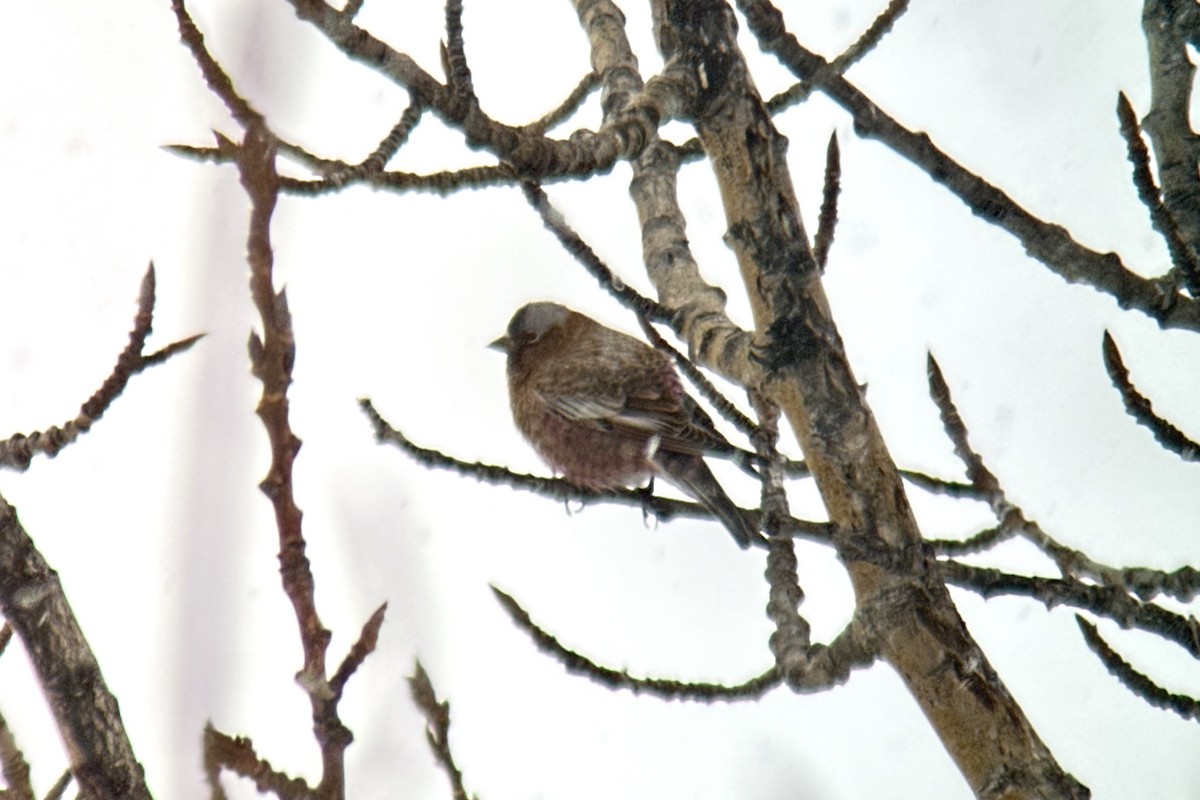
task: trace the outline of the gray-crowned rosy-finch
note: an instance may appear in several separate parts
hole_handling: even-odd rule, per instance
[[[511,319],[506,334],[490,345],[507,353],[507,373],[511,406],[516,426],[544,460],[568,481],[586,489],[602,490],[639,484],[652,475],[661,475],[700,503],[724,524],[743,548],[760,536],[752,520],[732,503],[702,458],[705,454],[729,456],[738,452],[714,427],[708,415],[687,395],[669,358],[637,339],[605,327],[590,318],[552,302],[534,302],[521,307]]]

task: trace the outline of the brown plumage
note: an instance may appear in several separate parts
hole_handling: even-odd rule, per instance
[[[703,459],[704,454],[731,456],[738,452],[715,428],[709,416],[686,394],[668,357],[635,338],[607,328],[581,314],[552,302],[526,304],[514,314],[505,335],[490,345],[508,354],[507,372],[511,406],[516,426],[542,458],[568,481],[584,488],[599,490],[636,485],[657,474],[679,487],[722,521],[743,548],[760,535],[754,523],[727,497]]]

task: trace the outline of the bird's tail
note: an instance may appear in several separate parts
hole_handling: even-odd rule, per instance
[[[754,539],[763,539],[754,521],[748,514],[737,507],[724,491],[701,456],[660,450],[652,455],[652,460],[662,476],[696,500],[722,522],[742,548],[747,548]]]

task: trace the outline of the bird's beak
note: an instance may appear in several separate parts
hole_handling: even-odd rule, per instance
[[[505,353],[509,352],[511,348],[511,340],[507,335],[503,335],[489,344],[488,347]]]

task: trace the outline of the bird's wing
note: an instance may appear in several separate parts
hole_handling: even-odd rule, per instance
[[[545,405],[564,418],[572,421],[585,423],[592,422],[600,424],[621,413],[622,403],[619,397],[601,396],[591,393],[555,393],[539,390],[536,395]]]
[[[618,435],[641,440],[658,439],[657,448],[683,454],[726,454],[735,448],[716,431],[710,418],[685,394],[682,403],[673,398],[651,393],[624,393],[552,394],[539,391],[539,397],[558,414],[577,423],[590,424]]]

